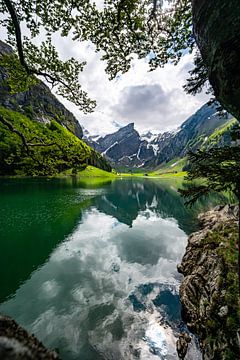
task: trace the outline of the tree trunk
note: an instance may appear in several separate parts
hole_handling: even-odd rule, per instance
[[[209,80],[214,90],[216,97],[223,106],[225,108],[240,121],[240,0],[192,0],[194,34],[203,59],[209,71]]]

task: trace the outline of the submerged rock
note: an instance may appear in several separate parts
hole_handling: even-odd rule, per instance
[[[34,335],[30,334],[24,329],[20,326],[12,319],[8,316],[0,315],[0,359],[3,360],[45,360],[49,360],[60,359],[58,355],[55,351],[48,350],[44,346]]]
[[[180,299],[182,303],[182,309],[183,317],[190,331],[196,334],[199,338],[204,360],[213,359],[240,359],[240,349],[238,341],[238,336],[240,329],[238,288],[237,265],[237,247],[236,249],[238,231],[237,222],[238,214],[238,210],[236,206],[227,205],[215,208],[215,209],[199,216],[202,228],[201,230],[190,235],[187,248],[181,264],[178,267],[179,272],[184,275],[184,279],[180,287]],[[181,345],[183,339],[179,339],[178,344],[181,353],[185,351],[185,344]]]

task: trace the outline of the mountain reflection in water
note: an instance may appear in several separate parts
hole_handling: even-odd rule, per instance
[[[1,300],[0,311],[14,317],[22,325],[41,339],[46,346],[59,349],[62,359],[98,360],[103,359],[177,359],[175,345],[177,332],[186,328],[181,319],[178,290],[181,277],[176,270],[176,266],[180,261],[186,246],[187,234],[196,228],[196,218],[197,210],[187,210],[177,192],[177,184],[147,179],[134,179],[103,182],[96,184],[86,184],[74,179],[21,181],[15,180],[2,181],[1,207],[0,262],[1,276],[4,280],[1,292]],[[187,359],[200,359],[200,355],[193,340]]]

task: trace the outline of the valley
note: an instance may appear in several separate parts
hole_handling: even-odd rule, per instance
[[[159,134],[148,132],[146,134],[140,135],[134,127],[133,122],[115,132],[101,137],[97,135],[91,136],[86,130],[82,138],[92,147],[103,155],[116,169],[124,171],[125,170],[142,171],[142,169],[151,170],[166,168],[166,164],[169,164],[170,169],[174,167],[174,163],[179,163],[180,159],[184,158],[189,150],[196,150],[202,148],[209,148],[212,146],[226,146],[231,144],[231,139],[230,132],[232,127],[236,122],[230,114],[226,113],[220,115],[217,110],[218,104],[208,105],[207,103],[189,118],[176,130]],[[182,162],[182,169],[184,166],[184,162]]]

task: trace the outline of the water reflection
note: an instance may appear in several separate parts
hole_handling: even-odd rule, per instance
[[[141,213],[133,223],[131,228],[118,222],[112,217],[93,209],[85,213],[81,223],[63,244],[58,246],[45,265],[32,274],[31,278],[18,290],[14,298],[1,305],[1,311],[9,313],[15,317],[25,326],[29,328],[47,344],[53,347],[58,347],[61,343],[63,358],[80,359],[101,359],[99,353],[113,347],[115,359],[123,358],[125,351],[131,359],[130,345],[138,344],[140,328],[144,334],[143,323],[147,327],[148,315],[140,314],[142,309],[144,313],[148,306],[145,297],[151,294],[143,291],[140,298],[138,294],[140,286],[146,283],[152,283],[151,293],[154,297],[153,301],[157,301],[159,286],[164,284],[177,286],[176,273],[176,264],[179,260],[186,244],[186,236],[174,220],[163,220],[151,212]],[[151,234],[146,240],[144,246],[144,237],[147,232],[149,219],[151,219]],[[134,296],[142,305],[141,309],[135,309],[133,301]],[[133,323],[135,329],[138,323],[139,330],[135,333],[132,329]],[[163,232],[160,241],[158,234],[160,228]],[[90,355],[91,350],[96,348],[96,353]],[[122,332],[116,329],[115,322]],[[116,338],[114,347],[112,338]],[[140,233],[143,239],[138,239]]]
[[[186,244],[186,232],[190,231],[194,223],[194,213],[186,210],[173,185],[154,182],[148,180],[119,181],[82,187],[74,180],[33,183],[11,191],[11,186],[1,199],[2,211],[2,221],[5,227],[2,231],[1,246],[5,253],[9,254],[17,269],[12,276],[1,263],[1,277],[6,277],[8,284],[3,286],[3,295],[13,288],[15,292],[10,299],[5,299],[0,306],[0,311],[9,314],[37,336],[49,347],[58,348],[63,359],[99,360],[104,359],[176,359],[175,342],[175,334],[182,326],[178,296],[179,276],[176,271],[176,265],[182,257]],[[199,355],[194,346],[188,359],[198,359]],[[12,239],[11,247],[5,244],[8,239]],[[25,266],[24,261],[27,257],[29,264]]]
[[[140,211],[144,211],[149,209],[158,214],[163,218],[172,218],[176,220],[179,226],[187,235],[196,229],[196,217],[199,212],[205,210],[206,206],[210,207],[219,202],[219,198],[217,196],[213,196],[206,201],[199,201],[197,205],[192,209],[185,207],[183,198],[179,195],[178,190],[182,183],[182,179],[165,180],[153,179],[143,179],[129,178],[131,179],[116,181],[111,184],[111,190],[107,192],[104,196],[100,197],[94,199],[94,205],[101,211],[114,217],[123,223],[132,226],[132,222],[136,219]]]

